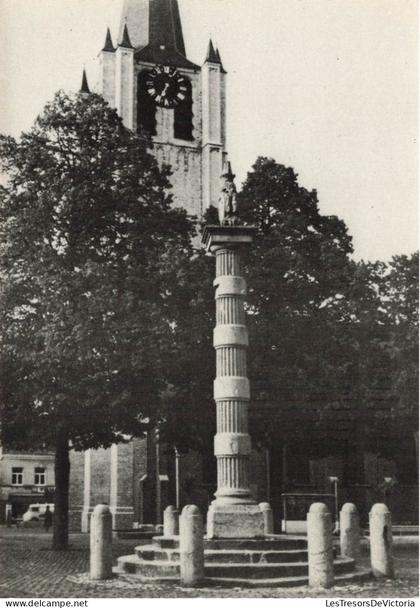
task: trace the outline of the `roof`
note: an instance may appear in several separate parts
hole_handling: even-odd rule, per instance
[[[130,37],[128,31],[128,27],[126,23],[124,27],[122,39],[118,46],[120,46],[124,48],[132,49],[134,48],[131,43]]]
[[[210,38],[207,53],[205,61],[208,62],[216,63],[220,63],[217,53],[213,45],[213,43],[211,39]]]
[[[85,68],[83,71],[81,88],[80,89],[80,93],[90,93],[90,90],[88,84]]]
[[[109,27],[108,26],[107,31],[106,38],[104,46],[102,50],[102,51],[109,52],[114,52],[115,50],[114,46],[113,45],[111,34]]]
[[[178,4],[178,0],[149,0],[149,45],[156,46],[164,45],[169,48],[173,48],[185,57],[186,53]]]
[[[120,39],[122,38],[124,30],[128,29],[131,42],[136,49],[135,58],[149,63],[170,65],[176,67],[196,70],[200,67],[187,59],[179,8],[177,0],[124,0],[120,29]]]
[[[201,68],[189,60],[175,49],[166,47],[162,48],[151,45],[146,46],[146,47],[139,49],[135,52],[135,59],[156,64],[170,65],[174,67],[197,70]]]

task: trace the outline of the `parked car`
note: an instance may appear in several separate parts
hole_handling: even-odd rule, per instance
[[[54,503],[35,503],[29,505],[28,510],[23,514],[22,519],[23,522],[34,521],[38,521],[44,517],[47,506],[49,506],[51,512],[54,512]]]

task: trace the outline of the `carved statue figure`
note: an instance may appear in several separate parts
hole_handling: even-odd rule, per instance
[[[221,177],[225,180],[224,181],[218,202],[218,214],[220,225],[236,225],[239,221],[237,214],[237,193],[234,181],[235,176],[232,172],[231,165],[229,162],[227,168]]]

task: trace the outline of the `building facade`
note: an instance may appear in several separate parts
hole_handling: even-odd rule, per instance
[[[13,518],[20,518],[27,509],[30,504],[52,502],[55,485],[54,466],[54,452],[40,450],[32,453],[5,449],[4,447],[0,447],[0,522],[5,522],[7,511],[11,511]]]

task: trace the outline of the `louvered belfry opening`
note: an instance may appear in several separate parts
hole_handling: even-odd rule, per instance
[[[181,139],[187,141],[194,141],[193,130],[193,111],[192,88],[190,80],[185,77],[185,82],[187,89],[185,99],[176,106],[174,110],[174,138]]]
[[[154,101],[147,91],[147,80],[150,72],[147,70],[143,70],[138,74],[137,87],[137,129],[138,133],[142,129],[150,135],[156,135],[156,107]]]

